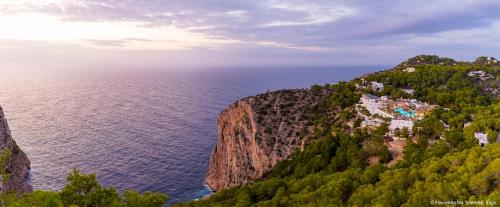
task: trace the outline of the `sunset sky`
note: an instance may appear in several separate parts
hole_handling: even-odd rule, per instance
[[[229,0],[225,1],[209,0],[190,1],[186,0],[114,0],[0,0],[0,67],[21,68],[80,67],[84,68],[117,66],[126,67],[189,67],[255,65],[375,65],[394,64],[410,56],[421,54],[434,54],[468,60],[480,55],[500,56],[500,2],[495,0],[393,1],[389,0],[373,1],[334,1],[330,0],[308,1],[283,0],[243,1]]]

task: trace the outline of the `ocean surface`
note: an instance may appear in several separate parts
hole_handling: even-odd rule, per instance
[[[219,112],[238,99],[272,90],[291,88],[305,88],[316,83],[321,84],[349,80],[360,75],[386,68],[381,66],[343,67],[337,67],[245,68],[234,68],[178,71],[166,70],[121,70],[117,69],[101,70],[30,70],[0,69],[0,104],[4,109],[14,138],[23,150],[28,154],[32,168],[32,183],[35,189],[60,189],[65,183],[66,176],[75,168],[87,173],[96,173],[99,181],[106,186],[116,186],[119,190],[132,189],[140,191],[159,191],[167,194],[171,197],[169,204],[190,199],[198,198],[211,192],[204,184],[204,178],[209,162],[210,155],[217,138],[216,118]]]

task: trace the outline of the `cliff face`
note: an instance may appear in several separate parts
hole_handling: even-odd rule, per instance
[[[318,94],[314,94],[309,90],[284,90],[262,94],[240,100],[223,111],[218,118],[218,143],[213,151],[206,179],[206,184],[216,191],[226,188],[243,185],[261,177],[281,160],[289,158],[293,153],[304,145],[304,139],[311,131],[312,110],[320,100],[322,96]]]
[[[19,147],[12,138],[10,132],[7,122],[4,115],[3,110],[0,105],[0,153],[3,159],[0,163],[4,163],[4,170],[2,171],[0,170],[5,176],[0,176],[1,183],[0,187],[0,191],[3,192],[12,191],[20,194],[23,193],[32,191],[32,187],[29,181],[30,161],[26,155]]]

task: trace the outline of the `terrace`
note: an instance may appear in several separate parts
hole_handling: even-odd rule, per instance
[[[398,130],[405,128],[411,131],[413,126],[414,121],[423,118],[424,115],[436,107],[435,106],[420,102],[414,99],[400,99],[394,100],[385,96],[379,97],[369,94],[364,94],[360,100],[359,106],[364,107],[371,115],[363,115],[364,121],[363,120],[364,126],[378,126],[384,122],[389,122],[389,128],[392,134],[393,133]],[[386,119],[385,121],[381,119]]]

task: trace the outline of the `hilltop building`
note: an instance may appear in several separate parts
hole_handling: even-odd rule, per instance
[[[391,122],[388,128],[389,128],[390,132],[393,133],[398,130],[400,130],[404,128],[407,128],[411,133],[414,124],[413,121],[409,120],[391,120]]]
[[[363,94],[360,100],[361,100],[362,105],[367,109],[370,114],[376,114],[378,110],[378,104],[381,98],[370,94]]]
[[[487,74],[486,72],[482,71],[471,71],[466,74],[471,77],[476,76],[486,76]]]
[[[413,95],[414,95],[414,91],[416,90],[409,88],[405,88],[400,90],[402,90],[402,91],[408,94]]]
[[[409,73],[415,72],[415,68],[413,67],[408,67],[402,71],[406,72],[410,72]]]
[[[385,84],[374,81],[372,81],[371,83],[371,87],[373,91],[377,91],[379,92],[383,90],[384,89],[384,85]]]
[[[369,94],[363,94],[360,100],[360,106],[364,107],[370,114],[370,116],[362,115],[365,119],[363,123],[366,125],[372,125],[377,126],[384,121],[379,118],[372,116],[377,115],[383,118],[390,119],[389,129],[391,133],[401,129],[406,128],[411,132],[415,121],[420,119],[434,109],[436,106],[427,104],[414,99],[399,99],[395,100],[391,99],[386,96],[379,97]]]
[[[378,97],[370,94],[363,94],[360,100],[362,105],[363,106],[367,109],[370,114],[373,115],[377,114],[383,117],[391,118],[395,117],[394,116],[387,112],[383,110],[383,109],[387,108],[388,104],[387,105],[388,100],[387,96]]]
[[[470,71],[466,74],[470,77],[475,77],[483,81],[489,79],[494,77],[489,74],[488,74],[484,71]]]
[[[474,132],[474,137],[479,140],[479,145],[482,147],[490,142],[488,142],[487,134],[482,132],[476,132],[475,134]]]

